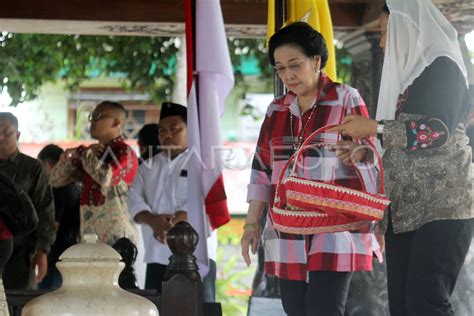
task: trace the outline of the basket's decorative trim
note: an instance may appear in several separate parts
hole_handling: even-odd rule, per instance
[[[296,177],[287,177],[283,180],[283,184],[288,184],[286,183],[292,182],[317,188],[321,188],[330,190],[351,195],[355,196],[374,202],[382,204],[386,206],[390,205],[390,201],[385,199],[380,199],[364,193],[360,191],[329,184],[319,182],[315,182],[315,180],[309,180]]]
[[[359,221],[346,224],[327,226],[319,227],[303,228],[299,228],[281,225],[273,222],[273,227],[277,230],[285,233],[296,234],[301,234],[305,235],[325,233],[332,233],[346,231],[352,231],[357,230],[362,228],[370,223],[370,221]]]
[[[383,216],[383,210],[382,210],[368,206],[361,205],[357,203],[353,203],[346,201],[339,200],[335,199],[325,198],[318,196],[303,193],[295,191],[287,190],[287,198],[289,199],[296,200],[310,204],[314,205],[315,208],[320,207],[328,207],[340,210],[342,212],[355,212],[371,216],[380,220]],[[287,201],[289,208],[293,206]]]
[[[384,180],[382,159],[369,139],[367,142],[374,151],[380,166],[380,185],[378,193],[372,194],[366,191],[363,178],[357,168],[356,172],[363,189],[358,190],[336,185],[313,179],[304,179],[295,174],[297,162],[302,152],[313,138],[324,131],[335,126],[330,125],[320,128],[312,133],[284,165],[280,172],[276,186],[274,203],[269,214],[274,215],[273,226],[278,231],[294,234],[307,234],[330,233],[357,230],[372,222],[372,217],[366,213],[375,213],[374,219],[379,219],[384,210],[390,203],[384,193]],[[304,196],[312,191],[315,196],[310,197]],[[354,216],[343,216],[345,212]],[[333,202],[341,198],[341,202]],[[293,205],[301,202],[300,206]],[[288,170],[290,175],[286,177]],[[305,203],[309,207],[304,207]],[[327,213],[323,211],[327,208]]]
[[[311,212],[301,211],[295,208],[293,209],[295,210],[286,210],[273,206],[273,212],[280,215],[296,217],[329,217],[329,215],[327,214],[315,212]]]

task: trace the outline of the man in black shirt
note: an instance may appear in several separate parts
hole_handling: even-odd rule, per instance
[[[45,276],[47,269],[47,255],[55,238],[54,219],[54,209],[52,191],[48,183],[47,173],[39,161],[19,152],[18,147],[18,141],[20,134],[18,130],[18,119],[10,113],[0,112],[0,170],[13,179],[29,196],[35,207],[39,220],[38,228],[28,236],[14,236],[14,247],[12,256],[5,267],[3,277],[5,289],[33,289]],[[35,268],[39,270],[35,279]]]
[[[79,236],[80,216],[79,212],[80,198],[80,191],[78,185],[73,182],[61,187],[53,188],[55,212],[56,239],[48,256],[48,271],[46,276],[39,285],[39,289],[56,289],[61,285],[62,281],[60,273],[56,267],[56,263],[63,251],[78,242]],[[50,144],[43,148],[38,155],[38,159],[43,163],[49,173],[50,171],[59,160],[61,155],[65,151],[56,145]]]

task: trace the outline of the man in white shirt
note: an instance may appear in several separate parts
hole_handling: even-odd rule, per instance
[[[162,151],[155,156],[143,162],[140,166],[129,192],[128,201],[129,211],[132,217],[137,223],[141,224],[145,249],[144,260],[147,264],[145,288],[155,289],[161,294],[161,285],[171,252],[165,242],[167,233],[176,223],[187,219],[187,166],[190,156],[190,152],[187,148],[187,119],[186,108],[182,105],[165,102],[162,106],[157,136],[162,147]],[[215,263],[217,251],[217,234],[215,229],[207,239],[208,253],[210,261],[210,271],[203,281],[204,302],[215,302],[215,288],[216,268]]]

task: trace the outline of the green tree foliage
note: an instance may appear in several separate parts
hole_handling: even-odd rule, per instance
[[[19,103],[35,99],[40,89],[45,83],[60,80],[64,82],[68,91],[75,91],[84,80],[95,78],[118,77],[126,89],[147,92],[155,102],[165,99],[171,94],[175,75],[176,54],[181,42],[178,38],[162,37],[100,36],[25,34],[3,32],[0,36],[0,88],[7,91],[12,100],[11,105],[15,106]],[[270,92],[272,90],[274,74],[268,60],[267,51],[264,39],[248,39],[228,38],[228,45],[236,81],[236,87],[241,89],[244,94],[250,88],[242,73],[242,62],[245,58],[256,59],[260,72],[259,78]],[[344,50],[338,50],[338,77],[344,82],[350,81],[350,59]]]
[[[263,80],[269,88],[273,86],[273,69],[272,69],[268,59],[268,52],[266,46],[265,39],[249,39],[229,38],[228,43],[231,60],[234,69],[236,85],[244,88],[248,88],[243,76],[241,66],[242,58],[255,58],[258,62],[260,73],[259,77]]]
[[[73,91],[86,79],[112,76],[119,77],[126,88],[147,92],[155,100],[160,99],[164,96],[171,93],[173,82],[177,48],[180,41],[174,38],[158,37],[93,36],[62,35],[18,34],[3,32],[0,37],[0,76],[1,88],[6,90],[12,99],[11,105],[15,106],[19,103],[36,98],[39,90],[45,83],[58,80],[63,80],[68,90]]]
[[[180,44],[179,39],[166,37],[97,36],[22,34],[3,32],[0,36],[0,81],[2,90],[6,90],[12,99],[11,105],[15,106],[19,103],[31,100],[36,98],[40,88],[46,83],[61,80],[65,82],[67,91],[75,91],[83,81],[91,78],[117,76],[121,79],[123,86],[129,89],[145,91],[156,101],[163,99],[172,92],[173,82],[175,75],[176,54]],[[236,76],[236,85],[242,87],[246,86],[241,69],[241,63],[242,57],[250,57],[258,59],[262,73],[261,77],[268,80],[268,85],[272,83],[271,69],[267,61],[265,44],[264,40],[244,39],[229,39],[229,49]]]
[[[348,51],[343,47],[340,48],[336,46],[336,69],[338,80],[339,82],[347,84],[350,84],[352,76],[351,68],[352,66],[352,59]]]
[[[236,80],[236,84],[241,86],[246,87],[239,65],[240,65],[242,57],[247,57],[256,58],[261,72],[260,79],[266,82],[267,86],[272,90],[273,84],[274,73],[269,61],[268,55],[268,51],[266,47],[265,39],[244,39],[230,38],[228,41],[231,54],[231,59],[234,66]],[[345,83],[350,83],[351,77],[351,68],[352,60],[348,51],[344,48],[336,47],[336,66],[338,81]]]

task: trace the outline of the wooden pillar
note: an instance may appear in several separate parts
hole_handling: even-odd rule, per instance
[[[380,33],[376,32],[363,32],[347,41],[343,44],[348,50],[352,57],[352,78],[351,85],[359,91],[367,106],[371,117],[375,117],[384,55],[383,50],[379,47]],[[386,268],[384,263],[380,265],[374,256],[374,265],[372,271],[366,272],[358,272],[354,273],[351,283],[346,305],[346,315],[389,316],[388,307],[386,281]]]
[[[286,20],[286,0],[276,0],[275,3],[275,32],[279,30],[284,24]],[[276,73],[274,75],[274,93],[275,97],[279,97],[285,93],[285,89],[283,83],[280,79]]]
[[[352,78],[351,85],[359,91],[367,106],[371,117],[375,117],[382,69],[384,56],[383,51],[379,46],[380,36],[380,32],[364,32],[345,42],[344,45],[348,50],[352,57]]]
[[[267,275],[264,271],[264,249],[262,244],[260,243],[258,247],[258,261],[256,273],[255,273],[252,285],[252,297],[279,298],[280,294],[277,277],[271,275]],[[275,0],[275,31],[278,31],[283,26],[286,21],[286,0]],[[274,75],[274,94],[275,98],[285,94],[285,87],[276,72]],[[268,209],[266,206],[260,220],[260,226],[265,227]],[[249,302],[249,309],[252,309],[252,298]]]

